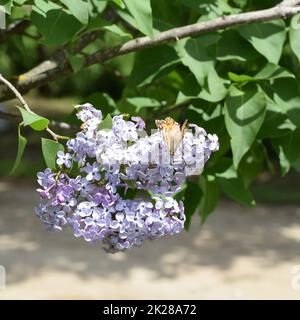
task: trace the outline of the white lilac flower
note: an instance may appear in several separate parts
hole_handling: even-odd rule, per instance
[[[207,148],[211,151],[215,151],[219,150],[219,145],[218,136],[215,134],[208,134],[207,137],[208,141],[206,143]]]
[[[116,138],[114,134],[110,129],[110,131],[106,130],[101,130],[97,132],[96,138],[97,144],[96,155],[98,155],[105,151],[107,149],[116,142]]]
[[[122,139],[127,142],[128,141],[136,141],[138,139],[138,135],[136,129],[136,125],[132,122],[128,121],[126,124],[126,126],[123,126],[122,135]]]
[[[80,202],[77,207],[76,214],[80,216],[81,217],[86,217],[91,216],[94,204],[88,201],[82,201],[84,202]]]
[[[70,168],[71,167],[72,157],[70,153],[65,153],[62,151],[58,151],[57,155],[57,159],[56,162],[59,166],[63,166],[63,165],[68,168]]]
[[[102,117],[102,115],[101,111],[95,109],[90,103],[86,103],[86,104],[74,106],[76,107],[74,108],[79,110],[77,113],[77,118],[81,120],[82,122],[86,122],[86,121],[95,117],[99,117],[101,121]]]
[[[141,245],[148,239],[155,239],[167,234],[175,234],[181,232],[184,226],[185,218],[183,203],[174,199],[173,195],[181,190],[188,175],[198,175],[203,171],[205,163],[213,152],[217,151],[219,147],[218,137],[214,134],[207,134],[204,129],[192,124],[184,135],[182,143],[171,157],[165,142],[159,132],[149,135],[144,131],[145,125],[144,121],[138,117],[132,117],[130,121],[126,121],[123,116],[114,116],[112,120],[112,129],[98,129],[102,119],[102,113],[89,104],[75,106],[78,111],[77,116],[83,123],[81,132],[77,133],[75,138],[66,142],[67,152],[58,151],[56,161],[59,166],[59,171],[53,171],[48,168],[43,172],[38,173],[40,203],[36,210],[36,214],[48,230],[58,231],[68,226],[72,228],[75,237],[81,237],[89,242],[99,242],[107,252],[113,253]],[[132,200],[126,198],[130,190],[138,192]],[[70,174],[73,165],[80,170],[78,175]]]

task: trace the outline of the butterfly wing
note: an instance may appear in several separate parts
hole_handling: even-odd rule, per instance
[[[183,136],[187,125],[187,121],[185,121],[183,125],[180,126],[177,122],[176,122],[171,118],[169,117],[164,120],[156,120],[155,122],[157,127],[161,132],[164,140],[171,155],[174,155],[178,147],[182,141]]]

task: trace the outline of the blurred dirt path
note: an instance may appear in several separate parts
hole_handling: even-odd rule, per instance
[[[275,207],[259,206],[255,209],[249,209],[224,201],[200,231],[199,221],[196,216],[189,232],[148,243],[144,246],[125,253],[110,255],[103,252],[96,246],[87,245],[84,240],[74,238],[69,232],[55,233],[47,233],[34,215],[33,208],[38,200],[33,186],[0,182],[0,264],[6,268],[7,277],[6,290],[0,290],[0,299],[141,299],[234,299],[267,298],[300,299],[300,291],[292,288],[292,268],[296,265],[300,265],[300,209],[293,206]]]

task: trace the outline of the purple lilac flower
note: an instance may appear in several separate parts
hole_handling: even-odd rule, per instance
[[[102,120],[102,113],[90,104],[75,106],[78,111],[77,116],[83,123],[80,132],[66,143],[67,152],[58,151],[56,162],[59,166],[59,171],[53,171],[48,168],[43,172],[38,173],[40,203],[36,210],[36,214],[48,230],[58,231],[68,226],[72,229],[75,237],[81,237],[89,242],[99,242],[107,252],[113,253],[141,245],[148,239],[152,240],[165,235],[178,233],[183,230],[185,219],[183,202],[174,200],[173,195],[181,189],[185,182],[187,176],[200,174],[211,154],[219,149],[218,137],[214,134],[207,134],[204,129],[192,124],[185,134],[174,155],[170,156],[161,131],[148,136],[145,131],[145,122],[139,117],[132,117],[130,121],[126,121],[122,115],[113,117],[111,130],[103,130],[98,128]],[[66,169],[71,169],[73,165],[79,168],[79,174],[70,176]],[[129,190],[138,191],[133,199],[126,199]],[[124,189],[122,197],[119,189]]]
[[[82,172],[83,171],[87,173],[86,178],[87,181],[100,180],[101,177],[100,172],[100,167],[98,163],[95,162],[91,165],[88,163],[86,167],[82,168]]]
[[[144,121],[141,117],[140,117],[135,116],[131,117],[131,119],[134,123],[135,121],[136,126],[138,130],[144,130],[146,126],[145,122]]]
[[[46,188],[52,185],[55,181],[55,173],[52,173],[52,170],[50,168],[46,168],[44,172],[39,172],[37,175],[38,179],[38,183],[43,187],[47,187]]]

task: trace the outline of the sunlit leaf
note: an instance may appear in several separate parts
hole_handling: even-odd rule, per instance
[[[102,121],[100,124],[98,129],[100,130],[107,129],[111,129],[112,127],[112,118],[110,114],[108,114]]]
[[[233,162],[235,167],[237,168],[243,156],[249,149],[255,140],[257,134],[263,122],[266,108],[266,101],[265,94],[261,91],[257,89],[242,91],[232,86],[226,99],[225,108],[225,124],[231,138],[231,144],[233,155]]]
[[[42,138],[42,150],[45,162],[46,162],[47,167],[51,169],[55,169],[56,165],[56,156],[58,151],[64,151],[64,146],[59,143],[56,141],[48,139]]]
[[[241,35],[252,44],[255,49],[265,57],[268,61],[272,63],[277,64],[281,56],[282,50],[286,35],[285,30],[285,23],[281,20],[276,20],[274,21],[258,23],[244,25],[238,28]]]
[[[153,32],[152,11],[151,4],[150,0],[142,0],[144,1],[136,0],[123,0],[124,3],[127,8],[134,18],[136,22],[138,29],[145,34],[151,37],[153,36]]]
[[[83,25],[87,25],[89,20],[89,13],[88,6],[87,2],[85,2],[81,0],[75,0],[77,1],[71,0],[60,0],[70,11]]]
[[[36,9],[36,7],[33,7],[31,18],[33,23],[37,28],[40,33],[43,37],[42,42],[49,46],[60,45],[66,44],[68,42],[72,39],[82,26],[82,25],[74,16],[63,9],[54,9],[50,10],[43,14],[41,11]]]
[[[28,125],[33,129],[37,131],[41,131],[45,129],[48,125],[49,124],[49,120],[36,114],[32,112],[30,112],[20,107],[17,108],[20,110],[23,120],[24,126],[26,126]]]

